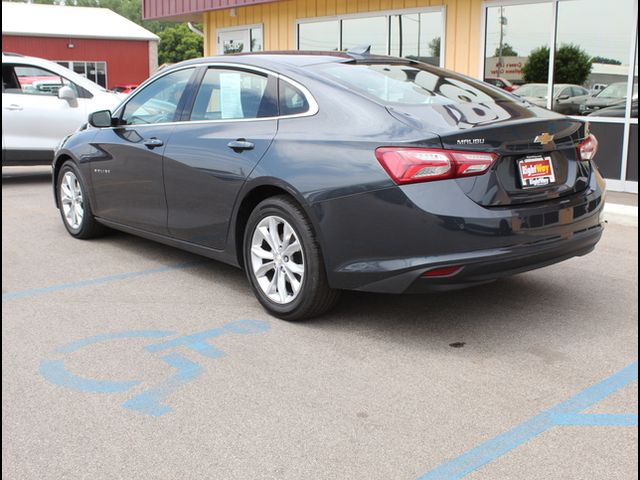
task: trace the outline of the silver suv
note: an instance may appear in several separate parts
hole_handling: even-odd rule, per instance
[[[74,132],[87,121],[88,114],[100,110],[112,110],[126,97],[109,91],[68,69],[48,60],[2,52],[2,165],[31,165],[48,164],[52,162],[55,148],[64,137]]]

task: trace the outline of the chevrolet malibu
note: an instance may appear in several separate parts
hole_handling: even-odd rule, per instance
[[[550,112],[479,81],[411,60],[359,53],[292,53],[254,54],[192,60],[165,69],[140,86],[114,112],[102,111],[90,115],[88,127],[62,141],[54,160],[54,195],[65,227],[73,237],[84,239],[98,235],[109,227],[168,244],[243,268],[257,298],[270,314],[291,321],[326,313],[344,289],[388,293],[443,291],[476,285],[590,253],[601,237],[604,183],[593,161],[598,145],[585,122]]]

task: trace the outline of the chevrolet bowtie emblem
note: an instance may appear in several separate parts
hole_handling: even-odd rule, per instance
[[[535,143],[539,143],[543,145],[550,143],[554,138],[554,137],[555,136],[545,132],[535,137],[534,142]]]

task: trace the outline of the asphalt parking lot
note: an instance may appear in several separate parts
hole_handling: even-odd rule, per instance
[[[405,296],[346,293],[330,315],[303,323],[287,323],[268,316],[253,297],[242,271],[120,232],[92,241],[73,240],[66,232],[53,205],[48,168],[2,169],[2,419],[2,470],[4,479],[458,479],[637,479],[638,223],[610,221],[600,244],[591,255],[473,289],[438,295]]]

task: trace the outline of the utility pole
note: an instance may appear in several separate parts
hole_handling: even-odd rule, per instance
[[[504,8],[502,5],[500,8],[500,15],[499,20],[500,26],[499,49],[499,54],[497,70],[497,76],[501,77],[504,59],[503,61],[503,49],[504,31],[504,27],[507,23],[507,19],[504,15]]]

